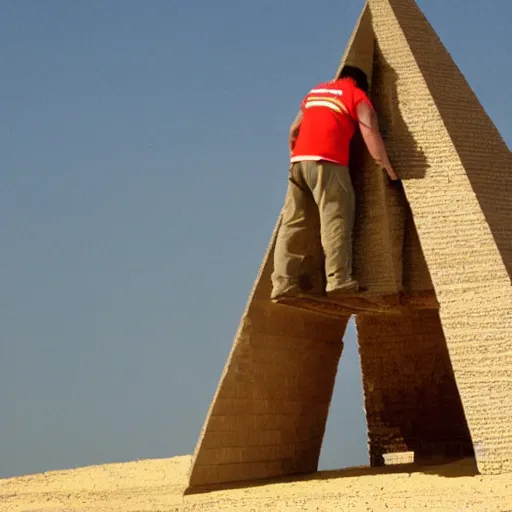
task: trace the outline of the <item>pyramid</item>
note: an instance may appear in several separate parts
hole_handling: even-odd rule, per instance
[[[377,467],[393,454],[412,453],[419,463],[474,455],[480,474],[512,472],[512,165],[511,152],[427,20],[413,0],[367,0],[337,71],[349,63],[365,69],[371,81],[371,98],[376,107],[390,157],[402,180],[403,188],[392,187],[372,161],[359,138],[354,138],[350,166],[357,198],[357,218],[354,233],[354,275],[368,292],[343,304],[302,300],[280,305],[270,301],[274,243],[280,223],[279,217],[243,315],[231,350],[195,450],[187,493],[206,487],[316,471],[347,322],[355,314],[361,360],[370,463]]]

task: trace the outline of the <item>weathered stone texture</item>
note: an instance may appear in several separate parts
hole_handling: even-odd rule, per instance
[[[354,276],[364,288],[376,293],[389,294],[397,293],[402,287],[402,257],[404,209],[405,205],[402,193],[389,185],[383,170],[377,167],[365,149],[361,138],[357,133],[352,142],[350,168],[357,201],[356,207],[357,211],[354,233]],[[370,95],[375,103],[380,115],[386,118],[389,112],[380,113],[380,109],[389,96],[382,90],[382,67],[375,67],[375,41],[370,8],[366,5],[356,26],[336,74],[338,77],[344,64],[357,65],[367,73],[371,87]],[[386,106],[392,103],[387,101]]]
[[[438,312],[433,310],[424,310],[398,316],[380,315],[363,315],[356,318],[368,428],[370,459],[371,465],[384,465],[383,455],[396,452],[414,452],[416,462],[429,462],[442,458],[471,456],[473,452],[471,439],[460,400]]]
[[[399,157],[394,160],[402,177],[423,252],[441,308],[440,317],[460,394],[474,443],[479,470],[483,472],[512,471],[512,293],[510,279],[512,236],[512,168],[509,150],[429,24],[412,0],[369,0],[378,47],[387,64],[397,75],[397,110],[413,135],[418,151],[417,155],[401,150],[402,139],[391,140],[391,146]]]
[[[274,240],[275,234],[250,297],[225,368],[197,445],[190,476],[189,491],[213,484],[261,479],[297,473],[314,472],[317,467],[339,360],[343,346],[342,339],[348,318],[333,318],[274,304],[269,300]]]
[[[390,182],[384,170],[377,167],[364,147],[361,137],[357,135],[352,143],[350,168],[357,199],[357,213],[354,234],[354,274],[362,286],[370,291],[385,294],[397,293],[403,290],[403,261],[404,227],[407,211],[407,206],[403,192],[400,188]],[[372,57],[372,84],[370,95],[376,109],[379,113],[379,120],[382,130],[410,143],[410,135],[396,119],[395,110],[396,99],[395,84],[396,78],[381,57],[377,46]]]
[[[353,31],[347,45],[335,75],[335,78],[338,78],[344,65],[353,65],[359,67],[367,74],[369,82],[371,83],[373,70],[373,58],[375,43],[374,33],[371,14],[367,1],[364,7]]]

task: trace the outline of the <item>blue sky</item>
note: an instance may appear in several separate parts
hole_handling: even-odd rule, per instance
[[[329,0],[312,4],[303,0],[135,1],[3,0],[0,4],[0,231],[2,243],[0,270],[0,477],[115,461],[170,456],[192,452],[285,193],[287,170],[287,131],[301,99],[310,87],[333,76],[364,0]],[[511,72],[510,0],[418,0],[427,15],[510,147],[512,139]],[[360,376],[354,330],[349,327],[321,460],[322,469],[367,463]]]

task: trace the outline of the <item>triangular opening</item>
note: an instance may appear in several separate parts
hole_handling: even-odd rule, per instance
[[[367,425],[364,407],[363,388],[360,359],[357,340],[357,332],[355,324],[355,317],[352,317],[348,325],[344,338],[344,348],[338,369],[335,386],[327,423],[319,464],[319,470],[341,469],[346,467],[369,466]]]
[[[319,464],[319,470],[329,470],[357,466],[380,466],[398,464],[415,463],[416,467],[441,464],[465,458],[474,458],[472,442],[455,379],[438,313],[434,310],[423,310],[401,315],[368,315],[351,318],[344,337],[344,350],[339,366]]]

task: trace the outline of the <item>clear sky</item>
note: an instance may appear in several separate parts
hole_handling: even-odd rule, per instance
[[[134,1],[2,0],[0,4],[0,379],[0,477],[116,461],[165,457],[192,452],[284,197],[287,174],[287,131],[300,101],[310,87],[333,76],[364,0],[245,0]],[[510,0],[418,0],[510,147],[512,141]],[[349,327],[321,461],[322,469],[367,463],[360,376],[354,328]]]

